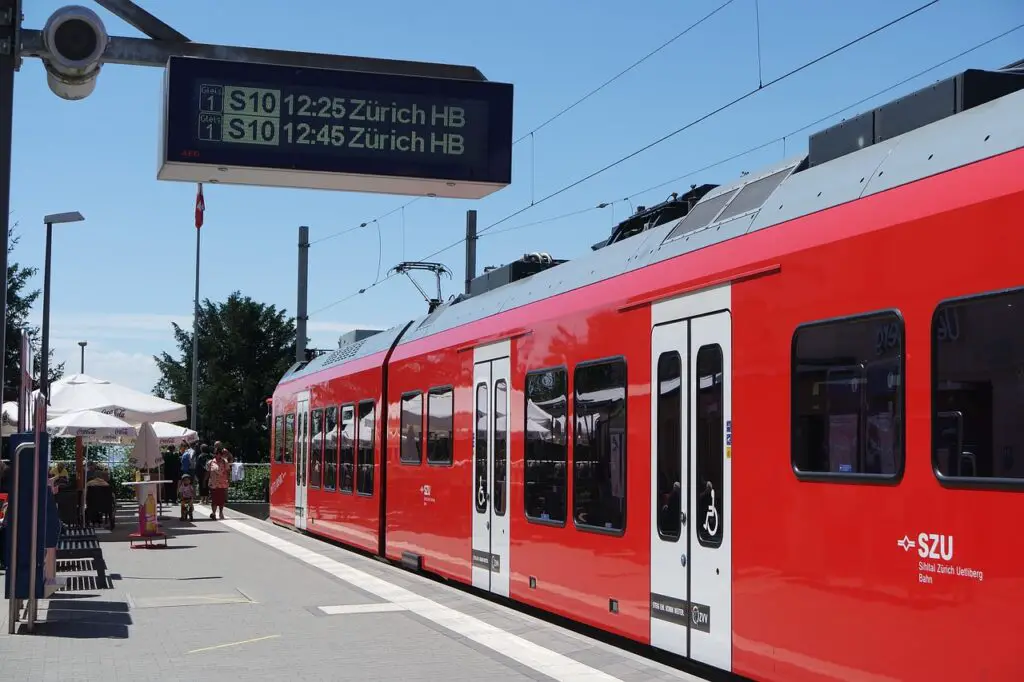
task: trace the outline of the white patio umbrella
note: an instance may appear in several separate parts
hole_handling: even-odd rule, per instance
[[[198,433],[190,428],[162,421],[151,422],[151,425],[161,445],[176,445],[185,440],[192,441],[198,438]]]
[[[133,449],[129,457],[138,469],[153,469],[158,467],[162,464],[163,460],[159,439],[151,423],[145,422],[139,426]]]
[[[83,410],[57,416],[47,421],[47,431],[53,438],[68,437],[82,437],[84,441],[104,440],[116,437],[135,437],[136,429],[126,422],[111,415],[91,410]]]
[[[50,404],[47,410],[47,416],[55,416],[83,410],[93,410],[114,416],[133,425],[149,422],[165,421],[170,423],[187,419],[186,407],[182,404],[148,394],[84,374],[73,374],[52,383],[50,387]]]

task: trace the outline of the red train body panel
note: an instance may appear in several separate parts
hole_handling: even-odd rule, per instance
[[[328,490],[324,480],[317,486],[309,485],[306,515],[306,528],[326,537],[368,551],[377,552],[380,545],[380,477],[374,476],[368,494],[361,493],[355,484],[346,491],[341,490],[341,471],[336,470],[334,488]],[[364,401],[372,401],[376,415],[381,413],[385,353],[378,353],[342,365],[317,382],[295,381],[281,385],[286,390],[275,393],[273,408],[274,415],[284,415],[296,409],[296,396],[305,392],[310,394],[310,410],[331,406],[339,409]],[[277,441],[279,430],[275,427],[274,462],[272,466],[271,520],[289,525],[295,525],[296,470],[294,463],[285,460],[294,459],[295,453],[278,452],[284,444]],[[327,469],[322,463],[327,444],[323,442],[319,448],[311,447],[310,461],[320,460],[324,475]],[[378,419],[374,421],[373,442],[380,442],[384,427]],[[373,464],[375,471],[380,469],[380,451],[375,447]]]
[[[338,365],[325,361],[292,371],[274,392],[275,442],[271,502],[272,520],[333,539],[701,662],[761,680],[850,680],[1021,679],[1024,660],[1015,649],[1024,632],[1015,615],[1024,603],[1024,551],[1002,520],[1021,517],[1024,434],[1009,415],[1024,398],[1024,292],[1019,252],[1024,245],[1024,134],[1001,122],[1024,109],[1024,91],[858,152],[811,173],[804,164],[749,220],[766,224],[717,241],[708,232],[731,229],[727,220],[682,237],[709,243],[601,277],[591,275],[621,253],[638,259],[668,245],[676,224],[650,230],[652,247],[601,251],[557,280],[563,264],[526,282],[457,302],[423,320],[370,337],[372,352]],[[374,399],[376,406],[372,497],[308,487],[306,523],[296,513],[296,466],[285,451],[301,447],[285,418],[302,412],[305,394],[311,411]],[[1003,146],[916,176],[903,165],[995,142]],[[866,192],[856,159],[863,168],[907,176],[884,191]],[[786,200],[814,204],[831,187],[849,198],[786,218]],[[689,213],[720,196],[710,192]],[[563,283],[586,269],[577,287]]]

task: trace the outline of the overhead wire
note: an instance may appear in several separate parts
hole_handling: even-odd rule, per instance
[[[512,144],[517,144],[528,138],[573,109],[617,80],[645,62],[667,47],[698,27],[734,2],[736,0],[728,0],[663,43],[621,71],[558,112],[515,140]]]
[[[543,202],[573,188],[668,139],[700,122],[708,119],[765,88],[778,83],[835,54],[844,50],[885,29],[905,20],[940,1],[932,0],[818,57],[795,68],[707,114],[693,121],[604,167],[547,195],[537,202],[522,207],[476,232],[478,237]],[[762,148],[767,147],[893,89],[1002,38],[1024,27],[1022,24],[985,41],[901,81],[860,100],[786,135],[741,152],[675,179],[630,195],[626,200],[694,174],[738,158]],[[314,311],[310,317],[348,301],[391,279],[395,274],[390,274],[370,285]],[[600,204],[532,223],[530,225],[551,222],[606,207],[616,202],[604,202]],[[419,259],[426,261],[465,242],[465,236]]]
[[[594,88],[535,127],[515,140],[513,147],[541,130],[648,60],[667,47],[680,39],[737,0],[727,0],[725,2],[675,35],[598,86]],[[411,204],[425,197],[416,197],[392,210],[356,225],[340,230],[310,242],[310,246],[352,233],[397,212],[402,211]]]
[[[418,196],[374,218],[364,221],[360,224],[343,229],[312,241],[309,244],[309,246],[342,236],[349,234],[401,211],[404,215],[404,209],[415,202],[428,197]]]
[[[817,126],[869,101],[900,87],[914,80],[1023,29],[1024,23],[1021,23],[957,54],[903,79],[902,80],[831,113],[815,120],[787,133],[733,155],[669,180],[628,195],[619,201],[633,199],[646,193],[681,181],[694,175],[784,141],[810,128]]]
[[[516,211],[480,231],[482,233],[550,199],[560,195],[653,148],[700,123],[717,115],[760,92],[791,77],[816,64],[884,30],[897,24],[938,3],[939,0],[930,1],[836,48],[785,73],[737,97],[730,101],[618,159]]]
[[[914,9],[815,58],[769,81],[762,86],[755,88],[657,139],[585,176],[550,193],[542,198],[507,215],[503,218],[478,231],[478,236],[538,205],[584,183],[689,129],[701,122],[707,120],[756,94],[801,72],[807,68],[859,43],[868,38],[911,17],[929,7],[937,4],[940,0],[931,0]],[[453,246],[463,242],[464,238],[456,242]]]
[[[603,202],[563,214],[513,226],[491,232],[486,236],[492,236],[565,219],[608,207],[616,203],[631,200],[660,188],[675,184],[695,175],[725,164],[784,141],[810,128],[817,126],[861,105],[930,73],[1012,34],[1024,29],[1024,22],[986,40],[976,44],[948,58],[841,108],[791,131],[701,167],[688,171],[684,174],[632,193],[622,198]]]

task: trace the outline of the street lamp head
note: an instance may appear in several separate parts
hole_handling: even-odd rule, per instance
[[[81,213],[77,211],[63,213],[51,214],[44,217],[44,224],[49,224],[49,225],[65,223],[78,222],[85,220]]]
[[[87,345],[87,341],[80,341],[79,340],[78,345],[84,349]]]

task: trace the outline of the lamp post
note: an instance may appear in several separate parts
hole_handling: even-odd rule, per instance
[[[87,345],[87,341],[79,341],[78,344],[81,349],[80,370],[80,374],[84,374],[84,367],[85,349]]]
[[[48,375],[49,353],[50,284],[51,280],[52,225],[84,221],[84,217],[78,211],[47,215],[43,218],[46,228],[43,298],[42,332],[39,381],[40,392],[45,398],[45,404],[49,405],[50,400]]]
[[[50,398],[48,376],[50,287],[51,277],[52,225],[58,224],[83,221],[84,217],[77,211],[44,216],[46,230],[43,299],[42,335],[39,380],[40,392],[34,406],[34,452],[32,496],[32,510],[38,510],[40,505],[40,497],[41,476],[45,476],[45,470],[40,471],[41,447],[46,429],[46,413]],[[29,576],[29,599],[27,609],[29,629],[33,629],[36,618],[37,573],[33,569]],[[31,526],[30,556],[34,562],[38,549],[38,516],[33,512]]]

